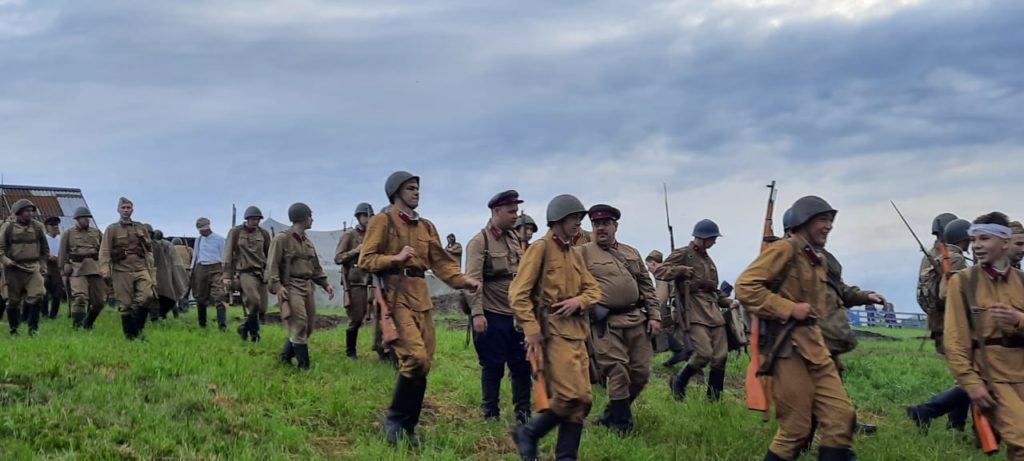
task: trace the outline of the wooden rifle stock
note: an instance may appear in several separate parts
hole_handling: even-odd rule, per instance
[[[375,275],[374,294],[380,308],[380,317],[379,321],[382,337],[382,344],[386,346],[390,345],[399,339],[392,315],[391,308],[387,301],[382,289],[383,279]]]
[[[535,353],[528,353],[527,356],[533,371],[533,382],[534,392],[535,412],[541,412],[550,409],[549,398],[547,392],[545,373],[542,365],[544,360],[538,358]]]
[[[989,420],[976,405],[972,405],[972,410],[974,426],[979,440],[982,451],[987,455],[991,455],[999,451],[999,446]]]
[[[745,376],[745,387],[747,408],[754,411],[766,412],[770,409],[764,380],[757,374],[761,367],[760,338],[760,320],[754,316],[751,328],[751,336],[749,340],[751,353]],[[761,252],[765,249],[774,235],[773,226],[773,214],[776,195],[776,182],[774,180],[767,186],[770,190],[761,245]]]

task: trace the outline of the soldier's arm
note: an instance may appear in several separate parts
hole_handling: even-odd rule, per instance
[[[773,318],[784,321],[789,319],[796,303],[772,291],[769,287],[783,271],[786,265],[792,259],[794,250],[791,244],[784,240],[770,244],[741,275],[737,281],[735,289],[737,299],[752,312],[762,318]]]
[[[57,267],[61,274],[63,274],[65,265],[68,264],[68,260],[69,244],[68,242],[70,233],[70,229],[61,232],[60,241],[58,256],[58,262]]]
[[[45,229],[41,223],[37,226],[37,241],[40,248],[40,260],[43,265],[43,270],[45,273],[45,268],[50,256],[50,250]]]
[[[661,320],[661,314],[660,310],[661,302],[647,267],[642,262],[638,264],[640,270],[638,273],[640,276],[637,280],[639,290],[646,308],[648,320]],[[635,255],[637,259],[641,258],[638,252]]]
[[[656,269],[654,275],[658,280],[669,281],[674,281],[681,278],[686,278],[685,274],[692,274],[692,268],[683,264],[684,259],[686,255],[685,248],[673,251],[660,267]]]
[[[540,334],[541,329],[534,313],[534,305],[531,297],[543,269],[542,262],[547,241],[541,240],[529,246],[519,264],[517,273],[510,285],[508,295],[510,305],[517,323],[526,335]]]
[[[392,259],[393,254],[388,254],[386,246],[387,230],[388,225],[387,222],[388,217],[384,213],[375,216],[369,221],[359,257],[358,265],[370,272],[380,272],[398,268],[401,265]]]
[[[236,228],[232,228],[228,233],[227,240],[224,251],[223,258],[223,273],[222,277],[229,279],[233,278],[235,274],[234,253],[235,250],[234,245],[231,245],[232,239],[237,230]]]
[[[439,236],[432,224],[428,227],[430,235],[429,248],[429,256],[426,258],[431,269],[436,276],[451,287],[457,289],[468,288],[467,282],[467,278],[461,271],[461,265],[456,259],[445,251],[441,244]]]
[[[312,279],[314,283],[326,290],[330,289],[330,284],[327,275],[322,266],[319,260],[318,255],[312,260],[314,261],[313,268],[313,275]],[[315,250],[314,251],[314,255],[316,255]]]
[[[270,247],[264,279],[268,282],[270,293],[277,293],[281,285],[280,271],[283,257],[283,242],[281,236],[273,238]],[[281,234],[286,238],[288,234]]]
[[[9,239],[10,229],[11,226],[9,222],[0,223],[0,265],[5,267],[13,264],[13,262],[7,255],[8,248],[7,247],[7,243]]]
[[[481,234],[477,234],[468,243],[466,248],[467,254],[467,259],[466,276],[483,281],[483,268],[485,256],[483,250],[483,238],[486,238]],[[483,302],[483,289],[472,292],[467,292],[466,295],[471,311],[472,316],[484,315]]]
[[[102,273],[109,274],[111,270],[111,259],[112,233],[109,227],[108,227],[106,232],[102,233],[98,264],[99,268]]]
[[[840,292],[844,307],[849,307],[866,305],[875,303],[868,297],[875,293],[874,291],[864,290],[856,286],[847,285],[840,279]]]
[[[340,265],[347,265],[352,261],[357,259],[360,255],[361,250],[357,245],[353,245],[355,238],[350,231],[344,235],[339,243],[339,251],[336,255],[335,262]],[[344,248],[344,251],[340,251]]]
[[[945,317],[943,343],[948,366],[960,386],[967,391],[984,385],[981,378],[972,366],[972,341],[971,332],[967,316],[967,308],[964,304],[961,292],[964,279],[963,274],[956,274],[949,281],[949,295]]]

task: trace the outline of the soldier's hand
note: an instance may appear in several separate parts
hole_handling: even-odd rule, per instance
[[[539,333],[525,336],[524,342],[526,351],[529,356],[540,358],[543,356],[541,354],[543,346],[543,336]]]
[[[998,303],[988,306],[988,311],[993,321],[1003,326],[1011,328],[1017,328],[1021,326],[1024,315],[1009,305]]]
[[[662,329],[660,321],[656,320],[649,320],[647,327],[647,331],[649,335],[654,336],[660,333]]]
[[[226,277],[222,278],[222,284],[226,287],[230,287],[231,285],[231,279]]]
[[[554,304],[551,306],[557,309],[554,313],[555,316],[562,317],[568,317],[581,311],[583,306],[577,298],[570,298]]]
[[[968,391],[969,396],[973,404],[983,412],[990,412],[998,405],[995,399],[985,386],[977,386]]]
[[[278,304],[280,305],[288,301],[288,292],[286,288],[282,287],[278,288],[278,289],[276,294],[278,299]]]
[[[101,270],[100,273],[101,277],[105,280],[109,280],[110,279],[110,275],[108,271],[105,271]]]
[[[395,262],[404,262],[417,255],[415,249],[409,246],[405,246],[399,253],[392,257]]]
[[[488,325],[487,321],[484,315],[476,315],[472,317],[473,329],[475,333],[481,335],[486,333]]]
[[[684,278],[692,278],[694,275],[694,269],[688,266],[679,266],[679,275]]]
[[[806,303],[795,303],[791,316],[794,320],[803,320],[807,318],[810,312],[811,308],[810,304]]]
[[[870,293],[867,298],[874,303],[883,305],[887,303],[885,296],[879,293]]]
[[[474,294],[478,292],[481,286],[481,282],[475,278],[467,277],[466,276],[466,280],[465,284],[467,288],[470,292]]]
[[[333,300],[335,293],[333,286],[329,285],[328,285],[326,289],[327,292],[329,297],[329,300]]]

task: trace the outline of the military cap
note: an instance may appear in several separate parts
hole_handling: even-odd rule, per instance
[[[1024,234],[1024,226],[1021,222],[1017,221],[1012,221],[1009,225],[1012,231],[1013,235],[1019,235]]]
[[[519,193],[514,190],[506,190],[508,191],[500,192],[491,198],[488,203],[488,208],[493,209],[505,205],[521,204],[524,201],[519,199]]]
[[[49,217],[44,220],[44,224],[50,226],[57,226],[59,225],[61,221],[59,217],[52,216],[50,217]]]
[[[598,204],[591,207],[588,212],[589,217],[593,221],[605,219],[610,219],[617,222],[621,217],[621,212],[616,208],[606,204]]]
[[[210,228],[211,223],[209,219],[204,217],[201,217],[197,219],[196,224],[196,228],[199,230],[205,230]]]
[[[164,239],[164,235],[161,229],[155,229],[153,232],[153,238],[156,240],[162,240]]]
[[[969,231],[971,227],[971,222],[960,218],[949,221],[946,225],[945,229],[941,237],[943,242],[951,244],[957,244],[966,240],[969,240],[970,236]]]
[[[122,196],[122,197],[119,198],[118,205],[119,207],[124,204],[129,204],[133,205],[133,202],[127,198]]]
[[[658,250],[652,250],[644,260],[654,261],[658,263],[662,263],[664,258],[663,253]]]

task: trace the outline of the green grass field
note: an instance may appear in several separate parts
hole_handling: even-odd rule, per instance
[[[394,370],[369,352],[369,329],[360,336],[360,360],[344,358],[344,329],[318,331],[311,340],[312,371],[300,372],[276,364],[276,357],[285,336],[279,325],[265,325],[263,343],[242,343],[234,331],[241,311],[233,308],[229,333],[197,328],[194,309],[180,319],[147,326],[146,341],[128,342],[122,339],[118,315],[107,309],[92,333],[72,331],[63,308],[59,319],[44,321],[38,337],[0,335],[0,454],[2,460],[42,459],[293,460],[338,459],[515,460],[517,455],[508,435],[512,421],[507,382],[503,390],[503,421],[483,423],[479,415],[479,373],[473,348],[465,346],[465,332],[439,326],[439,342],[420,431],[426,444],[418,451],[389,448],[382,439],[381,419],[394,383]],[[657,364],[649,388],[636,403],[636,433],[622,439],[588,422],[582,443],[581,460],[761,460],[775,427],[743,407],[741,383],[746,356],[730,356],[726,398],[716,405],[703,400],[703,391],[695,389],[685,403],[673,402],[665,382],[670,374]],[[848,367],[848,388],[862,420],[880,425],[879,435],[858,437],[855,449],[862,460],[954,460],[985,459],[963,436],[943,430],[944,422],[936,422],[928,435],[919,433],[905,416],[903,406],[923,399],[953,384],[944,364],[932,353],[930,344],[919,351],[921,330],[881,330],[873,331],[898,337],[899,341],[862,340],[858,350],[844,357]],[[591,421],[602,411],[607,398],[597,387]],[[554,437],[549,435],[541,450],[551,457]],[[322,313],[339,316],[342,311],[333,308]]]

